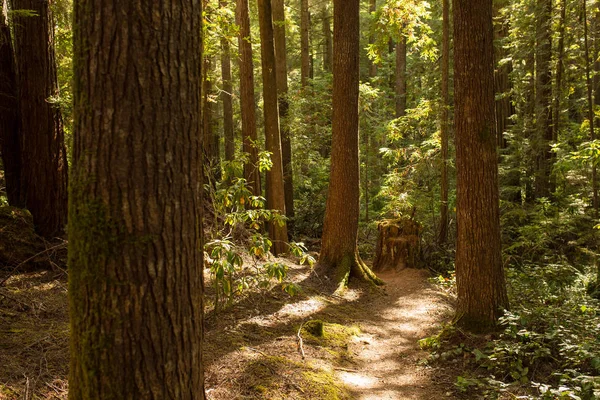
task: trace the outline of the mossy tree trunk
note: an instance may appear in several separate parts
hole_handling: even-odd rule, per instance
[[[261,189],[260,174],[257,166],[258,162],[258,150],[256,146],[257,138],[253,62],[250,25],[248,0],[236,0],[236,22],[240,28],[238,40],[240,57],[239,62],[240,86],[240,103],[242,127],[243,151],[249,155],[249,162],[244,165],[244,177],[250,186],[252,191],[253,195],[259,196],[262,194]]]
[[[2,160],[8,201],[11,206],[23,208],[25,204],[21,189],[21,150],[19,126],[18,99],[17,81],[13,45],[10,28],[8,24],[6,0],[0,4],[0,129],[0,151],[2,155]]]
[[[150,2],[133,0],[126,3],[116,0],[82,0],[74,3],[74,95],[75,129],[69,213],[69,286],[71,329],[71,359],[68,398],[89,400],[132,399],[204,399],[202,348],[203,326],[203,290],[201,176],[201,132],[202,6],[195,0]]]
[[[53,100],[58,96],[58,90],[54,50],[54,26],[51,11],[51,1],[43,0],[12,0],[13,10],[29,10],[29,13],[14,13],[15,51],[18,83],[21,143],[21,189],[27,207],[32,214],[36,230],[42,237],[51,238],[63,234],[67,219],[67,162],[62,119],[59,107]]]
[[[258,0],[259,21],[260,27],[264,108],[265,132],[266,150],[271,153],[272,168],[266,173],[266,182],[267,206],[271,209],[279,211],[282,215],[286,215],[282,153],[279,118],[276,73],[276,67],[271,0]],[[269,232],[273,243],[272,250],[273,254],[277,255],[286,251],[288,241],[287,226],[284,222],[282,226],[274,222],[269,224]]]
[[[458,295],[457,314],[461,325],[471,330],[485,331],[494,327],[497,319],[502,313],[502,308],[509,307],[501,258],[498,175],[498,161],[494,123],[494,92],[492,0],[457,0],[454,4],[455,84],[455,125],[457,156],[457,233],[456,272]]]
[[[334,0],[333,104],[331,164],[330,178],[319,263],[330,271],[341,287],[346,285],[350,277],[382,283],[361,260],[357,248],[357,237],[359,217],[359,163],[358,142],[359,46],[359,0]]]

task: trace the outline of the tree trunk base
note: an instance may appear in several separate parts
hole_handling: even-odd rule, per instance
[[[384,285],[384,282],[379,278],[374,273],[361,259],[357,252],[345,256],[338,262],[320,262],[317,268],[322,271],[320,275],[329,276],[335,285],[335,292],[338,293],[344,290],[348,285],[350,281],[366,283],[376,286]]]
[[[420,224],[411,218],[400,218],[398,219],[389,219],[381,221],[378,225],[379,235],[376,248],[376,255],[373,264],[373,270],[379,272],[389,270],[400,270],[406,268],[415,268],[417,264],[418,255],[420,251],[420,235],[422,228]]]

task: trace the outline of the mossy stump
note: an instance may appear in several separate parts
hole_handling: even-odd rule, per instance
[[[422,226],[412,218],[403,217],[396,219],[388,219],[381,221],[378,225],[379,234],[376,249],[376,253],[373,265],[373,271],[400,270],[406,268],[413,268],[417,267],[417,262],[420,249],[420,235],[422,231]]]
[[[31,214],[26,210],[8,206],[4,206],[0,208],[0,271],[7,271],[11,272],[16,266],[20,266],[21,271],[37,268],[49,268],[50,264],[47,259],[47,255],[42,254],[46,247],[43,239],[38,236],[35,232],[33,221]]]

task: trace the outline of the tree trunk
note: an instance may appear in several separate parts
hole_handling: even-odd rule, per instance
[[[278,105],[275,55],[271,0],[258,0],[259,20],[260,29],[263,87],[265,131],[266,150],[271,153],[272,168],[266,173],[266,181],[267,205],[270,209],[279,211],[282,215],[286,215],[284,183]],[[280,225],[274,222],[269,225],[269,232],[273,243],[272,250],[274,256],[283,253],[287,250],[288,233],[286,224]]]
[[[287,118],[289,109],[288,96],[287,65],[286,37],[284,4],[284,0],[273,0],[273,13],[274,35],[276,62],[276,73],[279,113],[281,132],[282,161],[283,165],[286,216],[288,217],[288,226],[289,230],[293,230],[294,207],[292,155],[290,131]]]
[[[203,95],[202,118],[202,131],[204,158],[204,165],[205,177],[210,176],[211,181],[220,179],[220,164],[219,138],[218,134],[214,128],[213,103],[212,98],[214,89],[211,74],[213,67],[213,63],[211,57],[205,57],[203,68],[203,86],[202,91]]]
[[[310,65],[309,42],[309,28],[310,24],[309,19],[309,5],[308,0],[300,0],[301,18],[301,84],[303,88],[308,84],[308,80],[310,72]]]
[[[202,350],[203,328],[203,277],[201,180],[201,105],[202,29],[201,2],[188,0],[155,2],[104,0],[82,0],[74,3],[75,119],[72,180],[69,214],[69,285],[71,328],[71,361],[69,383],[69,399],[204,399]]]
[[[443,244],[447,241],[448,231],[448,198],[449,192],[448,173],[449,115],[450,100],[449,97],[449,67],[450,41],[449,0],[443,0],[443,23],[441,69],[442,73],[441,86],[441,119],[440,123],[441,139],[441,193],[440,216],[440,222],[439,243]]]
[[[15,51],[18,81],[22,164],[21,175],[22,193],[25,197],[27,207],[32,214],[36,230],[41,236],[52,238],[63,233],[67,218],[67,162],[62,121],[59,106],[51,101],[58,96],[58,88],[53,43],[53,26],[50,2],[45,0],[13,0],[13,10],[32,10],[37,16],[25,16],[21,13],[14,14]]]
[[[586,74],[588,105],[588,115],[590,131],[590,137],[593,142],[596,138],[594,124],[594,109],[593,92],[591,76],[591,66],[589,53],[587,12],[586,1],[582,0],[584,31],[584,42]],[[592,204],[594,211],[595,218],[598,218],[599,207],[597,181],[597,173],[596,166],[592,164],[592,192],[593,200]],[[600,278],[600,268],[597,276]]]
[[[12,39],[7,17],[8,8],[5,0],[0,11],[0,150],[2,154],[2,162],[8,202],[12,206],[22,208],[26,206],[21,192],[21,151],[19,125],[17,81]]]
[[[565,26],[566,20],[566,12],[567,0],[562,1],[560,16],[558,31],[559,36],[558,41],[558,53],[556,63],[556,93],[554,97],[554,103],[553,110],[554,114],[553,121],[553,134],[552,141],[558,141],[558,134],[560,130],[560,113],[563,81],[562,82],[564,67],[564,55],[565,51],[564,46]],[[552,157],[555,157],[554,153]]]
[[[422,226],[413,219],[405,217],[393,220],[387,219],[379,222],[378,228],[379,233],[376,248],[376,254],[373,263],[373,271],[400,270],[406,268],[416,268],[420,249],[420,237],[422,230]]]
[[[223,123],[225,150],[225,160],[230,161],[234,160],[235,150],[233,120],[233,113],[232,94],[233,90],[232,86],[231,67],[230,44],[228,38],[222,36],[221,41],[221,69],[223,84],[223,89],[221,93],[221,98],[223,105]],[[220,0],[219,4],[221,8],[227,8],[227,0]]]
[[[536,52],[535,60],[536,86],[536,134],[535,141],[537,165],[535,177],[535,194],[537,198],[551,196],[551,186],[550,177],[552,169],[551,160],[551,149],[550,144],[553,136],[551,106],[552,96],[551,75],[550,71],[551,65],[551,34],[550,29],[552,6],[552,0],[537,0]]]
[[[406,101],[406,77],[407,79],[406,69],[407,53],[406,40],[406,36],[402,36],[396,46],[396,118],[399,118],[405,115],[407,102]]]
[[[252,50],[248,0],[236,0],[236,23],[240,26],[240,30],[238,40],[240,56],[239,64],[240,76],[240,101],[242,126],[243,152],[249,154],[249,162],[244,165],[244,177],[250,186],[253,195],[259,196],[262,192],[261,188],[260,175],[258,168],[258,157],[255,102],[253,61]]]
[[[377,67],[373,60],[371,60],[368,56],[369,76],[370,78],[374,78],[376,76],[377,72]],[[374,0],[369,0],[369,12],[371,16],[372,17],[376,11],[377,7],[376,2],[378,1]],[[369,44],[371,45],[375,42],[375,38],[374,35],[370,35],[372,36],[369,36]]]
[[[341,288],[345,286],[351,276],[382,283],[360,259],[357,247],[357,238],[359,215],[359,196],[360,190],[359,177],[358,123],[359,67],[359,0],[334,0],[333,104],[332,129],[331,171],[322,239],[322,245],[319,262],[324,267],[328,269]]]
[[[497,155],[494,131],[494,93],[492,0],[457,0],[454,4],[455,91],[455,127],[457,156],[457,218],[458,230],[456,258],[456,272],[458,295],[457,317],[460,325],[470,330],[483,331],[493,328],[502,311],[508,304],[501,258],[501,249]]]
[[[494,29],[495,35],[495,40],[499,43],[494,46],[495,54],[495,91],[497,98],[495,104],[496,134],[498,147],[505,148],[507,143],[504,137],[504,134],[511,123],[510,118],[514,111],[512,100],[510,95],[512,87],[510,79],[510,74],[512,71],[512,62],[504,62],[500,66],[500,61],[504,59],[507,55],[501,43],[509,34],[509,27],[506,20],[499,17]],[[501,8],[506,5],[506,1],[494,1],[494,16],[497,17]]]
[[[330,14],[328,9],[328,5],[329,1],[324,1],[322,7],[322,16],[323,44],[323,68],[325,72],[331,72],[332,70],[333,48],[332,43],[331,20]]]

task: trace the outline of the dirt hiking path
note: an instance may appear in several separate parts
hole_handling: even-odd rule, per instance
[[[365,313],[371,311],[367,324],[361,324],[362,334],[357,339],[362,345],[356,350],[356,359],[359,366],[358,372],[340,372],[340,378],[352,391],[355,399],[364,400],[438,399],[446,397],[449,389],[436,385],[433,371],[418,364],[427,355],[418,347],[418,340],[432,334],[447,317],[451,313],[448,301],[434,288],[427,281],[427,274],[424,270],[405,269],[398,273],[394,272],[382,273],[378,275],[386,282],[385,291],[389,295],[378,299],[366,305]]]
[[[440,373],[420,363],[428,355],[419,348],[418,340],[433,334],[451,316],[451,306],[447,297],[427,281],[428,274],[425,270],[405,269],[399,272],[385,272],[378,275],[386,282],[384,291],[374,290],[370,287],[349,288],[341,297],[326,294],[309,278],[309,271],[298,269],[296,279],[304,287],[304,294],[291,299],[273,291],[267,296],[251,298],[223,315],[207,320],[207,375],[206,379],[207,395],[210,400],[255,399],[296,399],[325,400],[345,399],[368,400],[443,399],[452,397],[452,389]],[[316,320],[323,321],[326,331],[334,332],[322,339],[316,338],[302,329],[304,360],[300,354],[297,337],[299,327]]]

